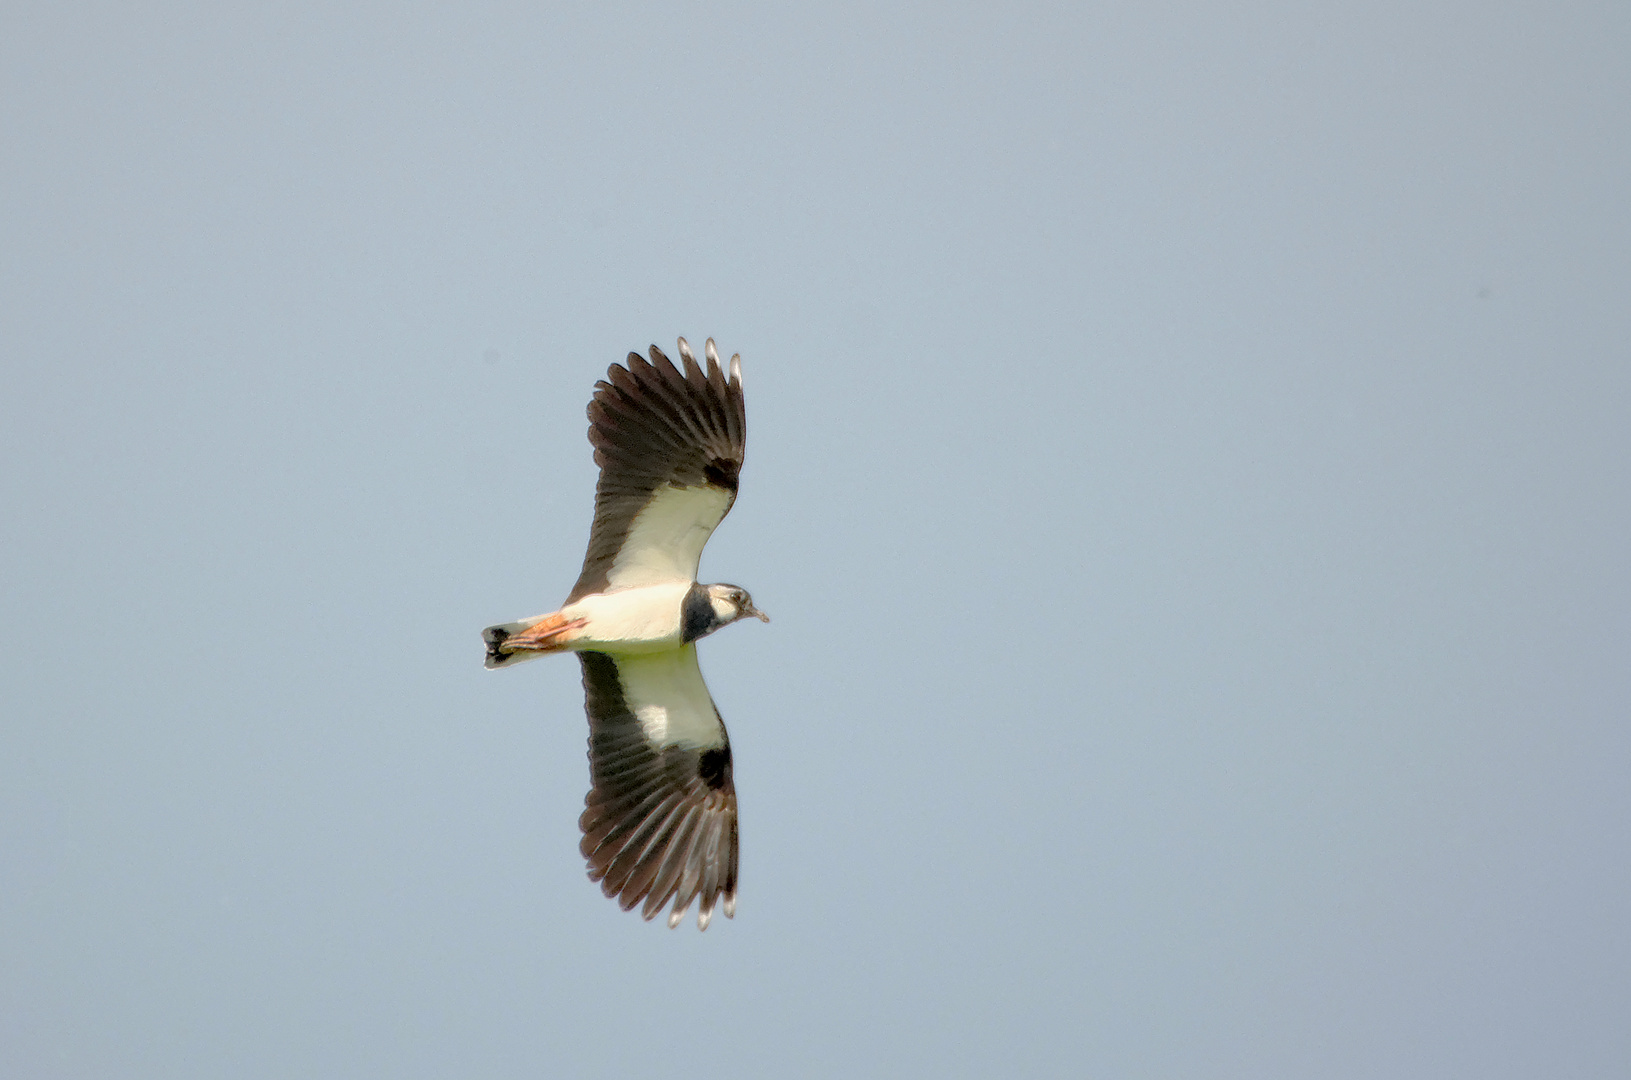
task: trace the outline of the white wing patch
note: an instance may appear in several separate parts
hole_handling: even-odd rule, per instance
[[[639,721],[647,739],[657,746],[713,747],[723,744],[723,727],[701,675],[693,644],[653,654],[617,655],[615,660],[625,700]]]
[[[631,524],[626,538],[607,576],[608,590],[680,581],[695,581],[703,547],[730,507],[731,493],[707,484],[699,487],[659,487]]]

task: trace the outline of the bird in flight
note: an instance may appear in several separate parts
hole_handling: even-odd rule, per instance
[[[699,366],[685,338],[678,339],[682,370],[653,344],[649,363],[634,352],[597,384],[588,409],[590,442],[600,471],[587,553],[579,579],[559,611],[483,630],[487,668],[502,668],[549,653],[576,651],[581,665],[588,721],[591,785],[579,823],[589,875],[627,911],[639,903],[648,921],[672,900],[668,923],[674,928],[696,898],[699,928],[706,929],[717,902],[728,918],[734,916],[738,862],[737,810],[729,738],[697,665],[696,641],[746,616],[769,622],[739,585],[697,583],[701,549],[735,501],[745,445],[745,410],[738,355],[731,357],[727,379],[712,339],[706,341],[706,370]]]

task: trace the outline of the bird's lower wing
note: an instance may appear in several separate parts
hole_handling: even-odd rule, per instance
[[[705,929],[718,903],[728,918],[734,914],[738,858],[737,814],[729,740],[698,669],[694,646],[654,654],[616,657],[596,652],[580,652],[590,729],[589,752],[592,785],[579,823],[584,835],[580,846],[592,878],[627,911],[643,901],[642,916],[649,920],[671,900],[670,926],[676,925],[694,898],[699,901],[698,924]]]

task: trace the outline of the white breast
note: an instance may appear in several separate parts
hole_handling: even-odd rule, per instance
[[[692,583],[688,580],[592,594],[563,609],[561,613],[570,619],[584,618],[588,621],[581,634],[572,640],[570,648],[621,654],[671,649],[681,641],[681,604]]]

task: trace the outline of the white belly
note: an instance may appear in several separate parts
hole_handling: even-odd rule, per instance
[[[580,634],[570,642],[571,649],[612,653],[643,653],[675,648],[681,641],[681,604],[692,583],[688,581],[670,582],[589,595],[563,609],[561,613],[569,619],[584,618],[588,621]]]

